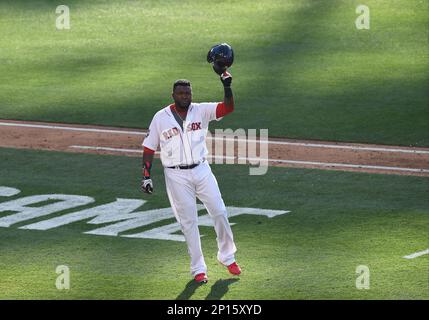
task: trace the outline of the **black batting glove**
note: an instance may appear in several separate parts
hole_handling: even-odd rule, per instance
[[[221,74],[220,79],[224,87],[225,88],[229,88],[231,87],[232,79],[232,75],[227,71],[225,71]]]

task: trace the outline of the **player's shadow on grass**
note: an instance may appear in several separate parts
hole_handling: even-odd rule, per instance
[[[234,284],[232,283],[236,282],[240,280],[237,278],[233,278],[229,279],[221,279],[215,282],[213,286],[212,285],[211,290],[210,292],[205,299],[206,300],[219,300],[227,293],[229,289],[229,285]]]
[[[211,288],[210,292],[204,300],[220,300],[229,290],[228,286],[233,283],[240,279],[226,279],[225,280],[221,279],[215,282]],[[186,285],[184,289],[176,298],[176,300],[189,300],[191,296],[195,293],[196,289],[205,284],[200,284],[195,282],[194,280],[190,280]]]
[[[189,300],[191,296],[195,293],[196,289],[202,285],[193,280],[190,280],[186,285],[184,289],[176,298],[176,300]]]

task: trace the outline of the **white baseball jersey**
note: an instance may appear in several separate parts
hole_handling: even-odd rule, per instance
[[[221,118],[216,119],[216,109],[219,103],[191,103],[188,109],[186,119],[183,124],[183,130],[176,120],[172,112],[170,105],[162,109],[155,114],[149,127],[148,134],[144,140],[142,146],[156,151],[159,145],[161,150],[160,156],[163,167],[170,167],[180,165],[189,165],[200,162],[207,156],[208,152],[206,145],[206,138],[209,122],[213,120],[220,120]]]

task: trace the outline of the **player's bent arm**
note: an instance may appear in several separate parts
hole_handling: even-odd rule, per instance
[[[144,147],[143,155],[142,168],[142,173],[143,177],[150,177],[151,169],[155,151],[146,147]]]

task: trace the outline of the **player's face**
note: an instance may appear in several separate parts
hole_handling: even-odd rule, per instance
[[[190,86],[177,86],[174,90],[172,96],[175,102],[176,106],[180,107],[181,108],[188,108],[192,100],[192,90]]]

